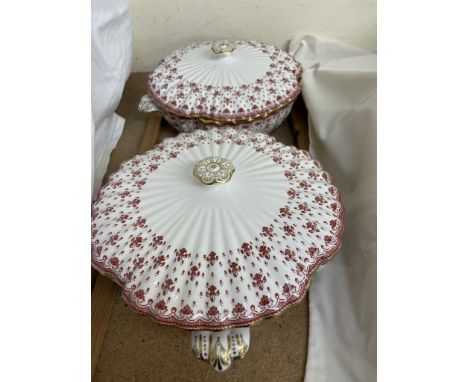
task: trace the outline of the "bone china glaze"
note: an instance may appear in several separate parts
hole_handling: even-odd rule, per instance
[[[299,80],[303,69],[290,55],[273,46],[253,41],[235,41],[226,40],[195,43],[187,47],[179,49],[163,59],[150,75],[148,82],[148,95],[143,96],[140,102],[139,109],[146,112],[159,111],[177,131],[190,132],[199,128],[233,126],[247,128],[253,131],[268,133],[281,124],[290,112],[293,102],[300,93],[300,85]]]
[[[343,208],[339,201],[339,191],[331,183],[330,175],[308,153],[282,144],[264,133],[255,133],[245,129],[214,128],[179,134],[176,138],[168,138],[151,150],[124,163],[103,188],[93,205],[92,226],[92,262],[94,267],[113,278],[123,289],[124,296],[134,310],[151,317],[157,322],[193,330],[219,330],[250,325],[264,318],[272,317],[303,298],[318,267],[332,259],[341,246]],[[212,171],[219,174],[223,165],[231,178],[223,177],[223,184],[200,181],[206,169],[213,164]]]

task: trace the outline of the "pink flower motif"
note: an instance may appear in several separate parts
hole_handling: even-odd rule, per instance
[[[116,257],[112,257],[110,260],[110,264],[114,267],[117,267],[118,266],[120,262],[118,258]]]
[[[130,248],[136,247],[140,247],[142,242],[142,237],[140,236],[136,237],[134,237],[131,241]]]
[[[232,273],[234,277],[237,277],[238,273],[241,269],[237,262],[229,262],[229,267],[230,265],[229,272],[230,273]]]
[[[264,245],[261,245],[259,249],[259,255],[263,258],[270,259],[270,255],[271,249],[268,247]]]
[[[309,178],[316,180],[317,180],[318,176],[318,174],[316,172],[312,171],[311,170],[308,174]]]
[[[292,217],[292,213],[290,212],[289,207],[285,206],[287,207],[280,208],[280,213],[281,217],[285,217],[290,218]]]
[[[129,202],[129,206],[136,207],[139,205],[140,201],[140,200],[138,197],[133,200]]]
[[[299,275],[303,274],[305,267],[303,264],[299,263],[297,263],[296,266],[296,273]]]
[[[208,288],[207,293],[206,291],[206,296],[209,297],[211,302],[214,302],[215,297],[219,296],[220,292],[219,291],[214,285],[210,285]]]
[[[333,237],[328,235],[327,234],[324,238],[326,244],[328,245],[333,241]]]
[[[315,222],[310,221],[306,223],[306,228],[308,229],[309,233],[319,232],[320,230],[318,228],[318,223],[314,221]]]
[[[131,194],[130,191],[126,190],[120,193],[119,192],[119,196],[122,198],[126,198],[125,197],[130,195]]]
[[[176,251],[176,255],[177,261],[181,262],[181,261],[189,256],[191,255],[189,254],[185,248],[179,249],[181,250]]]
[[[117,241],[121,240],[121,239],[118,234],[114,234],[116,235],[111,235],[108,241],[108,245],[109,244],[113,246],[115,246]]]
[[[124,275],[125,279],[129,281],[131,280],[133,273],[134,272],[129,271],[128,273],[127,271]]]
[[[334,211],[335,213],[338,208],[338,204],[336,203],[332,203],[330,206],[333,211]]]
[[[317,196],[315,198],[315,202],[319,204],[320,205],[322,205],[325,201],[325,200],[322,195]]]
[[[138,216],[137,223],[136,221],[135,226],[143,228],[144,226],[145,228],[146,219],[139,217]]]
[[[284,174],[289,180],[292,180],[294,177],[294,173],[293,173],[290,171],[285,171]]]
[[[234,307],[232,311],[232,312],[234,315],[239,314],[241,314],[245,312],[245,308],[244,307],[241,303],[237,303]]]
[[[113,189],[120,187],[122,185],[122,181],[118,181],[111,183]]]
[[[152,172],[158,169],[158,165],[154,164],[152,164],[148,166],[148,170],[151,172]]]
[[[199,271],[197,266],[192,266],[188,274],[190,276],[190,280],[192,281],[197,277],[200,275],[200,271]]]
[[[145,291],[141,289],[135,292],[135,297],[139,300],[144,300],[145,295]]]
[[[310,257],[314,257],[318,252],[318,248],[314,247],[309,247],[307,251],[307,253],[308,253]]]
[[[335,230],[337,226],[338,222],[337,224],[337,220],[331,220],[329,223],[332,229]]]
[[[269,304],[270,302],[270,298],[268,296],[264,295],[263,295],[259,303],[260,306],[265,306]]]
[[[299,186],[305,190],[308,190],[310,187],[309,183],[308,183],[305,181],[301,181],[299,185]]]
[[[136,268],[141,269],[144,265],[144,258],[137,257],[137,258],[133,260],[133,263]]]
[[[295,231],[293,226],[285,225],[283,228],[284,231],[287,236],[295,236]]]
[[[163,267],[165,264],[165,256],[161,255],[154,259],[154,268]]]
[[[124,223],[125,223],[129,216],[127,215],[129,214],[121,214],[118,219],[119,222]]]
[[[252,278],[252,284],[253,286],[258,288],[261,290],[263,290],[263,285],[266,281],[266,277],[263,275],[259,273],[256,273]]]
[[[311,211],[311,210],[306,203],[302,203],[298,205],[299,211],[300,209],[301,214],[307,213],[307,212]]]
[[[280,157],[276,156],[271,159],[276,163],[279,164],[283,163],[282,162],[282,158]]]
[[[171,292],[175,289],[174,282],[170,278],[166,280],[162,286],[163,291],[163,295],[165,295],[169,292]]]
[[[262,230],[261,235],[262,235],[266,237],[273,237],[273,229],[270,227],[263,227]]]
[[[114,208],[112,207],[107,207],[104,211],[104,215],[107,216],[114,211]]]
[[[289,197],[289,199],[293,199],[297,197],[299,194],[296,190],[292,189],[290,189],[287,193]]]
[[[295,169],[298,169],[299,167],[299,163],[294,161],[290,163],[290,166]]]
[[[207,314],[209,316],[217,316],[219,315],[219,311],[218,310],[215,306],[211,306],[208,311]]]
[[[284,254],[285,258],[287,261],[291,261],[291,260],[295,261],[296,255],[294,251],[290,249],[286,249],[283,254]]]
[[[208,261],[211,266],[215,265],[214,264],[218,259],[218,257],[214,251],[210,252],[208,256],[204,255],[204,259]]]
[[[248,243],[243,243],[240,250],[241,253],[247,256],[250,256],[252,252],[252,245]]]
[[[156,236],[158,237],[153,237],[153,240],[151,245],[154,247],[158,247],[156,246],[163,244],[163,236]]]
[[[167,310],[168,309],[166,304],[164,300],[160,300],[159,302],[155,304],[155,306],[157,310],[162,312],[166,312]]]
[[[189,305],[185,305],[180,311],[181,314],[186,315],[192,315],[193,313],[193,312]]]

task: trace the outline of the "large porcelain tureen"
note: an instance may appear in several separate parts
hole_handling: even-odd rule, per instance
[[[164,58],[150,75],[148,82],[148,94],[141,99],[139,107],[141,111],[160,111],[171,125],[179,131],[190,132],[197,128],[235,126],[248,128],[254,131],[270,132],[282,122],[290,112],[293,102],[300,92],[299,80],[303,69],[290,55],[273,46],[253,41],[237,41],[225,40],[196,43],[176,51]]]
[[[229,367],[232,357],[243,357],[249,346],[249,325],[277,314],[304,297],[314,272],[333,257],[341,245],[343,207],[339,201],[339,192],[331,183],[330,177],[307,152],[280,143],[264,133],[254,133],[246,129],[214,128],[181,134],[174,138],[169,138],[153,149],[123,164],[102,189],[93,206],[92,229],[92,264],[99,270],[108,275],[122,287],[124,296],[134,310],[160,323],[193,330],[193,348],[199,358],[208,359],[219,371]]]

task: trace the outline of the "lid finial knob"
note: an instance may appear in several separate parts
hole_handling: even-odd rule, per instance
[[[215,54],[229,56],[235,49],[235,45],[233,41],[229,40],[218,40],[220,41],[216,41],[211,45],[211,49]]]
[[[227,183],[231,178],[235,170],[232,162],[223,158],[215,156],[209,157],[198,161],[193,170],[193,175],[202,183],[206,185],[210,185],[218,183]]]

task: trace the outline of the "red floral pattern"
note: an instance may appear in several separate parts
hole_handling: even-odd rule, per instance
[[[221,121],[229,119],[243,119],[283,108],[298,96],[300,89],[300,85],[298,80],[302,73],[302,66],[295,61],[293,57],[273,46],[253,41],[236,42],[264,55],[264,60],[269,60],[274,66],[261,77],[255,81],[237,86],[219,86],[199,84],[186,80],[181,66],[187,53],[200,49],[209,51],[211,46],[212,42],[196,43],[173,52],[162,60],[149,77],[148,86],[149,93],[155,102],[163,111],[167,111],[172,115],[193,118],[203,117]]]
[[[118,172],[112,174],[93,205],[92,238],[92,261],[94,266],[111,277],[123,287],[123,294],[133,309],[160,322],[190,329],[220,329],[231,326],[243,326],[262,318],[276,314],[303,296],[307,289],[312,274],[320,264],[331,259],[341,245],[343,208],[340,203],[338,190],[331,185],[317,161],[310,159],[307,153],[277,143],[275,139],[264,134],[232,129],[214,129],[186,134],[167,140],[145,154],[123,164]],[[275,217],[258,230],[256,237],[224,252],[197,253],[195,248],[173,248],[162,232],[153,232],[147,218],[140,213],[140,197],[149,177],[160,169],[162,163],[172,160],[179,160],[179,153],[208,141],[248,145],[254,150],[270,157],[272,165],[281,167],[286,186],[285,205],[278,210]],[[274,163],[273,156],[281,156],[283,163]],[[154,164],[157,168],[151,171],[149,167]],[[176,159],[170,153],[178,153]],[[280,268],[281,263],[289,265]]]

